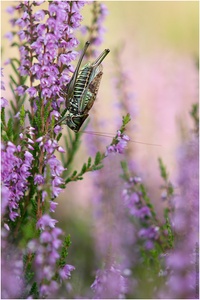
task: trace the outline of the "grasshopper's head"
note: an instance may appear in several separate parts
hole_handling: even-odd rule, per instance
[[[84,115],[80,115],[72,116],[74,115],[70,116],[71,115],[67,116],[66,120],[66,124],[69,128],[75,132],[78,132],[80,128],[89,115],[90,114],[86,114]]]

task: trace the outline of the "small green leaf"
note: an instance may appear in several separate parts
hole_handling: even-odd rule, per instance
[[[168,180],[168,176],[167,172],[166,167],[163,163],[162,159],[160,158],[158,158],[159,165],[161,176],[166,182]]]
[[[68,235],[63,242],[62,249],[61,248],[61,253],[58,265],[60,268],[64,267],[66,263],[66,259],[68,255],[68,249],[71,244],[71,242],[70,235]]]
[[[19,72],[16,67],[14,63],[14,61],[17,61],[13,59],[12,59],[10,63],[14,72],[15,72],[17,76],[19,76]]]
[[[92,160],[90,156],[88,159],[87,168],[90,168]]]
[[[83,165],[80,173],[81,175],[85,173],[87,169],[87,166],[85,162]]]
[[[24,126],[25,120],[25,111],[24,106],[23,104],[20,110],[20,125],[23,126]]]
[[[12,75],[9,76],[11,81],[17,86],[18,85],[16,81]]]
[[[2,135],[2,140],[6,142],[10,141],[9,140],[8,136],[5,134]]]
[[[97,152],[95,158],[94,165],[98,165],[101,161],[101,153],[99,152]]]
[[[16,108],[12,100],[11,99],[10,104],[12,108],[14,113],[16,112]]]
[[[2,107],[1,112],[1,120],[4,125],[5,125],[5,109],[6,108]]]
[[[60,132],[57,137],[57,141],[59,141],[62,136],[62,133]]]
[[[105,166],[102,164],[100,164],[96,166],[92,166],[92,170],[95,171],[103,168]]]
[[[39,299],[39,291],[37,282],[35,282],[33,283],[28,296],[32,296],[34,300],[35,299]]]
[[[11,117],[8,121],[7,127],[8,129],[7,130],[7,134],[10,140],[12,140],[13,134],[13,121]]]
[[[24,85],[28,77],[29,76],[21,76],[20,79],[20,85]]]

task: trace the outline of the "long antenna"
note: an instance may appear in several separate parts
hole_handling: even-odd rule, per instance
[[[83,131],[79,130],[79,132],[89,134],[91,134],[104,137],[110,138],[114,138],[115,136],[115,134],[111,133],[100,132],[102,133],[91,131]],[[158,144],[149,143],[145,142],[132,140],[130,138],[130,142],[141,144],[146,145],[160,147],[162,147],[162,145]]]

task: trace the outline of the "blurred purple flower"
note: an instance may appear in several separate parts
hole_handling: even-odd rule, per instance
[[[174,249],[169,252],[166,261],[166,267],[168,270],[169,276],[166,285],[166,289],[160,293],[168,298],[175,298],[190,299],[199,298],[197,285],[198,281],[197,265],[198,263],[198,244],[199,232],[198,234],[199,217],[198,213],[199,209],[199,204],[198,200],[199,196],[199,175],[198,177],[199,149],[198,138],[195,138],[182,147],[179,152],[179,175],[178,182],[180,189],[180,195],[176,196],[174,200],[174,212],[172,218],[173,229],[175,233]]]
[[[55,296],[60,286],[54,279],[57,273],[62,281],[70,278],[70,272],[76,269],[72,266],[66,264],[61,270],[58,266],[58,262],[60,258],[60,252],[62,245],[62,241],[59,236],[63,235],[63,231],[59,228],[55,227],[57,220],[51,218],[49,215],[45,214],[37,221],[37,226],[41,231],[39,238],[34,240],[31,240],[28,245],[28,251],[35,254],[34,263],[35,261],[35,273],[36,277],[39,287],[39,291],[40,297],[48,297],[53,295]]]
[[[94,291],[95,299],[100,299],[105,298],[109,299],[110,298],[115,298],[115,299],[119,298],[123,298],[125,297],[125,293],[127,293],[127,284],[126,279],[122,276],[121,271],[114,266],[112,266],[108,269],[102,270],[98,270],[96,276],[95,280],[91,287]]]
[[[42,229],[40,230],[44,230],[49,227],[52,228],[54,228],[56,223],[58,222],[57,220],[50,218],[50,216],[45,214],[45,215],[42,216],[37,223],[37,228]]]
[[[142,228],[139,232],[139,236],[143,238],[156,239],[158,238],[159,234],[159,227],[152,226],[148,228]]]
[[[7,99],[5,99],[5,98],[1,96],[1,99],[0,108],[5,107],[9,104],[8,103]],[[1,90],[5,90],[5,86],[3,81],[1,79]],[[3,68],[1,68],[1,77],[5,77],[3,75]]]
[[[1,97],[1,102],[0,106],[1,108],[4,107],[8,106],[8,102],[7,99],[6,99],[3,97]]]
[[[21,251],[12,245],[8,242],[8,236],[9,232],[7,228],[6,227],[6,231],[3,227],[1,230],[1,271],[3,276],[1,276],[1,298],[4,299],[14,299],[21,298],[24,288],[25,284],[25,280],[23,277],[23,255]]]
[[[60,269],[59,273],[60,277],[64,280],[65,279],[69,279],[71,276],[71,272],[75,270],[75,267],[71,265],[66,264],[62,269]]]

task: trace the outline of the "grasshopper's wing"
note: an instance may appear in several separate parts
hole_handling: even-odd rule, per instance
[[[91,108],[93,105],[97,95],[100,83],[103,73],[102,71],[103,69],[102,65],[99,65],[97,70],[95,72],[95,76],[94,74],[93,79],[91,79],[88,85],[85,89],[80,99],[78,106],[79,113],[88,113],[88,112]]]

